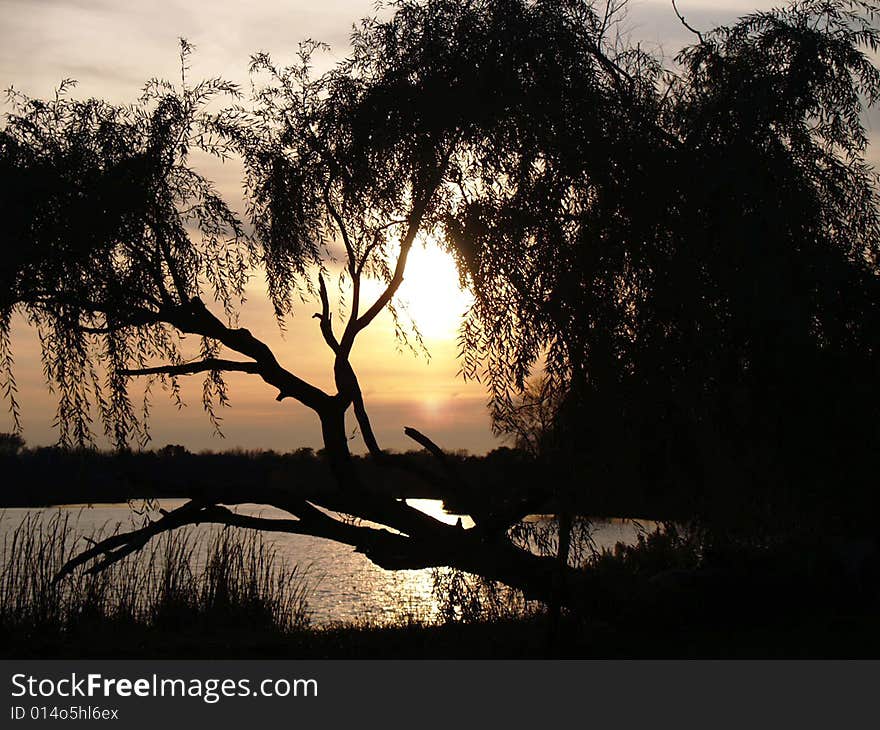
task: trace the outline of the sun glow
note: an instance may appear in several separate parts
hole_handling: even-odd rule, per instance
[[[461,289],[455,264],[451,256],[443,251],[433,241],[424,246],[416,245],[409,252],[404,280],[397,297],[426,340],[438,341],[455,339],[462,317],[472,302],[472,296]]]

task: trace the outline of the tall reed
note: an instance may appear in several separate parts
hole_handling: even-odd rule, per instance
[[[72,632],[94,623],[122,622],[175,630],[188,627],[232,629],[237,626],[286,634],[310,626],[308,599],[312,589],[306,572],[298,566],[288,567],[280,562],[276,552],[258,532],[226,530],[199,531],[184,529],[166,533],[150,542],[144,550],[93,576],[81,570],[56,584],[53,579],[63,565],[83,547],[83,539],[100,540],[101,534],[80,535],[70,512],[60,510],[50,515],[32,511],[16,525],[2,524],[9,519],[0,515],[0,631]]]

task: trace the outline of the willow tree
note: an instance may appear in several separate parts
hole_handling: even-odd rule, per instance
[[[548,468],[561,464],[577,501],[585,509],[598,498],[663,516],[703,516],[783,530],[802,520],[857,522],[877,507],[874,460],[880,443],[880,389],[880,220],[877,173],[867,161],[866,112],[880,100],[880,73],[871,60],[878,47],[878,8],[866,2],[807,2],[744,17],[729,27],[701,31],[679,16],[695,39],[670,69],[634,50],[623,51],[600,67],[577,69],[576,93],[562,93],[539,127],[497,166],[483,166],[482,184],[446,227],[471,277],[477,302],[464,330],[469,372],[486,375],[494,395],[496,424],[517,433],[549,402],[556,403]],[[546,373],[537,398],[530,397],[529,380],[542,367]],[[491,188],[492,176],[508,184]]]
[[[179,85],[152,81],[135,106],[69,100],[63,87],[54,100],[42,101],[15,96],[0,142],[5,265],[2,331],[7,391],[14,396],[9,348],[11,313],[21,311],[40,334],[46,377],[59,398],[58,421],[61,445],[89,445],[98,418],[117,447],[148,436],[147,424],[128,394],[132,378],[160,378],[176,398],[180,377],[204,374],[204,405],[210,416],[227,399],[224,372],[249,373],[274,388],[276,399],[300,402],[317,416],[337,488],[319,493],[310,483],[263,489],[244,484],[213,498],[201,495],[136,531],[111,537],[71,561],[65,573],[90,562],[97,571],[136,551],[156,534],[190,523],[211,523],[314,535],[354,546],[383,568],[451,565],[543,595],[560,582],[552,565],[511,544],[505,529],[519,514],[478,516],[474,530],[449,526],[373,489],[362,477],[349,452],[344,416],[353,411],[372,457],[395,468],[377,442],[350,358],[359,336],[393,300],[405,274],[408,253],[418,238],[437,231],[461,198],[463,181],[488,135],[494,147],[522,133],[515,114],[520,99],[580,59],[565,56],[574,51],[602,59],[591,40],[589,52],[579,47],[592,32],[569,13],[546,5],[491,3],[401,3],[388,22],[365,21],[354,35],[352,56],[326,75],[313,79],[309,66],[314,44],[302,45],[297,65],[279,68],[264,54],[252,59],[258,87],[252,100],[211,112],[218,95],[239,96],[238,88],[216,79],[192,85],[183,73]],[[237,323],[236,312],[252,268],[262,267],[276,315],[282,322],[303,297],[320,301],[316,324],[332,357],[335,392],[327,392],[284,367],[267,345]],[[195,150],[218,156],[239,155],[246,169],[248,228],[190,161]],[[335,319],[325,278],[334,250],[340,250],[351,299]],[[256,502],[289,511],[292,519],[274,520],[239,515],[226,505]],[[386,282],[375,300],[363,301],[362,282],[367,275]],[[190,359],[183,345],[196,336],[199,356]],[[570,595],[577,593],[583,576],[570,573]],[[410,435],[442,456],[429,439],[411,430]],[[564,41],[557,53],[548,39]],[[182,69],[190,48],[182,44]]]
[[[507,583],[538,597],[575,602],[587,591],[588,576],[517,547],[508,531],[533,505],[522,503],[476,512],[473,530],[446,525],[373,488],[350,455],[345,416],[353,412],[372,458],[390,469],[403,466],[378,444],[351,357],[361,333],[394,304],[412,245],[429,235],[446,242],[478,300],[462,336],[465,372],[484,375],[499,404],[511,387],[522,386],[538,358],[546,354],[550,374],[592,384],[613,370],[616,342],[642,330],[628,320],[652,270],[635,253],[658,257],[681,236],[691,202],[679,183],[661,186],[657,171],[689,162],[688,175],[703,169],[700,150],[713,148],[712,120],[722,118],[723,94],[716,99],[699,61],[681,78],[667,74],[656,60],[612,35],[614,5],[599,12],[589,2],[431,1],[393,4],[390,20],[366,20],[355,30],[350,57],[319,78],[310,71],[315,44],[302,45],[296,65],[279,67],[265,54],[253,57],[254,97],[215,112],[217,95],[239,96],[238,88],[215,79],[191,86],[184,73],[180,85],[152,82],[134,107],[71,101],[64,94],[44,103],[19,97],[0,139],[4,247],[3,356],[8,366],[10,314],[21,310],[41,334],[47,379],[58,394],[61,443],[88,444],[94,411],[118,447],[149,434],[127,391],[132,378],[160,378],[175,396],[180,377],[203,374],[205,410],[228,400],[223,373],[239,371],[263,380],[281,401],[289,399],[309,408],[319,421],[336,488],[318,491],[312,484],[224,489],[222,496],[201,495],[136,531],[111,537],[71,561],[65,572],[91,562],[95,571],[123,558],[163,531],[194,523],[212,523],[312,535],[352,545],[384,568],[454,567]],[[263,269],[271,302],[281,323],[303,299],[319,302],[315,318],[332,361],[335,392],[325,391],[283,366],[270,348],[237,322],[236,312],[250,270]],[[222,157],[235,154],[244,162],[248,224],[240,220],[189,160],[194,150]],[[843,39],[823,61],[838,80],[856,68],[870,92],[874,77],[854,44],[875,38],[870,27]],[[257,501],[290,512],[291,520],[241,516],[227,506]],[[329,262],[339,253],[347,306],[335,306],[326,280]],[[364,277],[379,278],[385,286],[375,299],[364,298]],[[198,357],[184,357],[182,338],[200,342]],[[444,460],[430,438],[409,429],[408,434]],[[831,123],[854,125],[850,106]],[[662,209],[678,216],[664,233]],[[765,32],[758,26],[744,32],[746,41]],[[689,241],[704,241],[697,225]],[[15,395],[9,367],[6,388]]]

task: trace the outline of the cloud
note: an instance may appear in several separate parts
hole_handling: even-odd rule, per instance
[[[62,78],[75,77],[81,82],[81,93],[122,101],[134,98],[144,81],[153,76],[177,78],[177,37],[187,37],[200,49],[193,60],[194,74],[219,75],[245,82],[248,59],[253,52],[266,49],[283,61],[292,60],[298,42],[311,37],[333,44],[337,58],[345,54],[352,22],[372,12],[372,3],[367,0],[328,0],[324,2],[265,2],[249,5],[231,0],[212,2],[186,2],[182,0],[136,3],[101,0],[0,0],[3,23],[0,27],[0,86],[14,86],[34,96],[49,96]],[[333,62],[332,55],[325,60],[328,67]]]

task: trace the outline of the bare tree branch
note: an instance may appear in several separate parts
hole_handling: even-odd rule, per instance
[[[259,374],[259,365],[254,362],[235,361],[215,358],[208,358],[203,360],[177,365],[168,365],[137,369],[126,369],[118,371],[121,375],[130,376],[140,376],[161,374],[172,375],[186,375],[209,371],[235,371],[255,374]]]
[[[325,341],[334,353],[339,353],[339,344],[333,332],[331,314],[328,294],[325,282],[322,274],[319,274],[319,291],[322,307],[322,311],[313,315],[313,318],[319,319],[321,332]]]
[[[467,488],[470,486],[468,481],[462,473],[455,462],[434,442],[428,437],[412,427],[404,427],[404,434],[418,443],[436,458],[443,468],[450,480],[461,488]]]
[[[343,336],[342,345],[343,351],[348,352],[357,334],[371,323],[379,313],[393,298],[403,281],[407,258],[412,245],[421,227],[422,222],[431,200],[442,180],[457,142],[457,136],[450,141],[447,151],[443,153],[440,163],[433,172],[420,198],[415,202],[408,218],[408,229],[403,238],[392,278],[384,291],[362,316],[350,322]]]
[[[675,13],[685,28],[697,36],[701,44],[705,43],[704,37],[700,31],[691,26],[680,12],[676,4],[676,0],[672,0],[672,6]]]
[[[299,515],[299,519],[270,519],[239,514],[223,506],[193,500],[176,509],[166,513],[159,519],[139,529],[111,536],[96,543],[67,562],[52,581],[58,582],[82,566],[94,561],[86,573],[96,574],[140,550],[153,538],[161,534],[187,525],[214,524],[259,530],[309,535],[349,545],[363,553],[379,566],[391,569],[422,568],[441,564],[439,560],[430,558],[427,551],[412,549],[413,539],[404,535],[396,534],[384,529],[347,523],[327,515],[303,500],[292,507]]]
[[[252,358],[257,364],[256,372],[266,382],[279,390],[277,400],[291,397],[319,413],[329,407],[332,397],[320,389],[286,370],[279,363],[269,347],[250,333],[247,329],[239,328],[235,329],[227,327],[216,316],[211,313],[200,299],[192,298],[187,305],[164,311],[162,315],[165,320],[183,332],[198,334],[215,339],[230,349]]]

